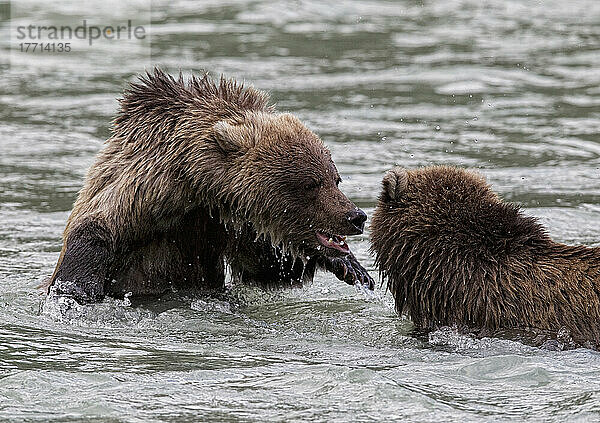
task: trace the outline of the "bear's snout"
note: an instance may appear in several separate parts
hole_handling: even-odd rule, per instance
[[[347,215],[347,218],[350,224],[356,232],[348,235],[355,235],[362,234],[364,230],[364,226],[367,219],[367,214],[360,209],[350,211]]]

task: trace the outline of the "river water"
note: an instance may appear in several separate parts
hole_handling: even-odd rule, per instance
[[[333,6],[320,1],[202,1],[154,2],[150,11],[152,41],[140,50],[93,49],[73,63],[51,54],[36,60],[13,59],[0,78],[0,420],[9,421],[279,421],[301,420],[322,421],[587,421],[600,419],[600,354],[589,350],[548,351],[497,338],[476,340],[442,329],[426,338],[413,336],[409,319],[395,315],[389,293],[380,287],[370,296],[321,273],[309,287],[279,293],[240,288],[229,301],[181,296],[135,307],[115,300],[61,314],[59,303],[44,307],[36,286],[51,273],[61,247],[60,235],[86,171],[107,137],[119,94],[135,74],[156,63],[171,71],[223,73],[270,91],[279,109],[293,112],[324,138],[343,177],[342,190],[371,215],[384,171],[396,164],[413,167],[430,164],[451,164],[480,169],[504,199],[521,203],[529,214],[539,216],[556,241],[600,245],[600,1],[504,0],[361,1],[339,0]],[[21,21],[97,18],[126,19],[136,12],[110,1],[49,4],[40,0],[22,2]],[[380,282],[368,251],[368,234],[351,239],[351,248]]]

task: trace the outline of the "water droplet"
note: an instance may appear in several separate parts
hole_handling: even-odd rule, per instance
[[[438,131],[442,128],[438,125],[436,125],[435,128],[436,131]]]

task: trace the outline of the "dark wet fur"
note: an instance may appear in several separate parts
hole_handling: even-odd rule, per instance
[[[201,288],[210,290],[224,287],[226,265],[230,265],[235,278],[244,283],[268,286],[296,286],[312,279],[317,268],[331,269],[348,283],[365,282],[372,287],[372,280],[351,253],[347,255],[320,248],[314,230],[335,234],[356,234],[356,228],[346,217],[358,208],[336,187],[340,178],[329,152],[320,139],[291,114],[278,113],[269,105],[266,93],[223,78],[216,82],[208,77],[175,78],[157,69],[153,73],[143,76],[125,92],[112,134],[88,174],[65,229],[63,249],[53,276],[48,282],[58,294],[71,296],[80,302],[96,302],[106,295],[121,297],[130,291],[135,296],[159,295],[174,289]],[[345,278],[347,274],[355,275],[353,281]]]
[[[570,337],[575,344],[598,348],[600,341],[600,249],[581,246],[570,246],[554,242],[535,218],[526,216],[517,205],[503,202],[478,173],[449,167],[430,167],[416,170],[394,169],[386,175],[371,226],[372,249],[381,273],[394,297],[397,311],[408,314],[418,328],[428,330],[449,326],[481,336],[504,336],[514,330],[545,331],[544,341],[558,337],[564,345]]]

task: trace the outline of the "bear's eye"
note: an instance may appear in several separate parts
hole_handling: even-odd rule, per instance
[[[322,182],[319,180],[313,180],[311,179],[305,183],[304,187],[306,191],[313,191],[317,189],[321,186]]]

